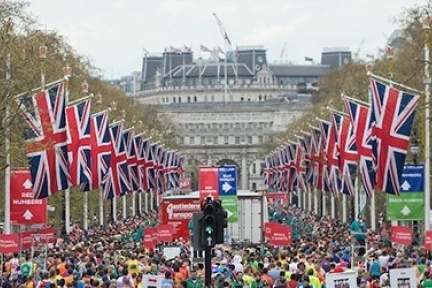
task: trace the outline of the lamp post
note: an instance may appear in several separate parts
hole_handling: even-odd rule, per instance
[[[416,165],[418,162],[418,156],[420,152],[420,144],[418,139],[415,134],[414,134],[411,139],[410,147],[410,151],[413,159],[413,163]]]
[[[430,113],[429,103],[430,101],[430,86],[431,80],[429,70],[430,55],[429,47],[430,25],[432,21],[431,17],[427,16],[423,19],[422,27],[425,33],[424,54],[424,77],[423,79],[425,95],[425,154],[424,152],[425,161],[424,165],[425,181],[424,185],[425,191],[425,206],[424,204],[425,213],[424,217],[425,233],[430,229],[430,167],[430,119],[429,121]]]

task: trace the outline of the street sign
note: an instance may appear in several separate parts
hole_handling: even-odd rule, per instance
[[[199,167],[198,174],[199,179],[199,183],[200,201],[202,201],[209,197],[213,200],[219,199],[218,198],[218,167],[208,166],[201,166],[203,167]]]
[[[32,190],[33,186],[31,179],[31,176],[29,168],[11,168],[10,185],[10,192],[11,198],[10,202],[11,224],[16,225],[27,225],[38,224],[47,222],[47,199],[34,199]]]
[[[400,185],[400,196],[391,195],[387,194],[387,219],[390,221],[399,221],[424,220],[424,165],[405,165],[402,175]]]
[[[228,215],[227,220],[228,223],[233,223],[238,222],[238,213],[237,196],[221,196],[222,205],[225,210],[226,210]]]
[[[226,165],[228,166],[223,166],[219,167],[218,172],[218,190],[219,196],[233,196],[237,195],[237,191],[236,170],[236,166],[232,165]]]

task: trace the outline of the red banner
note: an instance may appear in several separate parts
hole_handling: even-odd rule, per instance
[[[413,229],[409,227],[401,226],[392,226],[391,229],[391,241],[394,243],[405,245],[411,245],[413,240]]]
[[[177,199],[164,199],[162,203],[159,211],[160,217],[160,224],[170,224],[174,227],[172,235],[173,239],[179,239],[181,236],[186,242],[189,238],[189,221],[193,218],[193,213],[201,211],[200,203],[198,199],[188,198],[179,198]]]
[[[286,193],[266,193],[265,196],[266,196],[269,207],[285,207],[287,204],[288,206],[288,194]]]
[[[432,248],[432,230],[428,230],[427,232],[426,230],[425,237],[425,241],[424,248],[428,250],[431,250]]]
[[[179,189],[182,190],[191,190],[192,188],[191,182],[191,178],[181,178],[180,181]]]
[[[271,229],[270,243],[271,243],[276,246],[288,246],[291,244],[292,238],[292,231],[291,226],[287,226],[276,223],[277,225],[272,226]]]
[[[153,240],[154,228],[150,227],[151,228],[145,228],[144,231],[144,237],[143,244],[145,248],[150,249],[148,250],[154,249],[155,245],[154,241]]]
[[[54,234],[54,227],[46,227],[48,228],[43,228],[38,230],[38,231],[33,232],[33,233],[35,240],[35,244],[43,244],[43,245],[51,243],[52,244],[56,243],[56,238]]]
[[[266,222],[265,225],[265,238],[270,239],[270,238],[272,234],[272,228],[275,226],[280,225],[279,223],[275,222]]]
[[[174,229],[173,225],[167,224],[163,225],[160,225],[156,226],[157,233],[158,237],[158,242],[172,242],[174,239],[173,235]]]
[[[10,234],[8,235],[4,234],[0,234],[0,252],[4,254],[7,254],[19,251],[19,235],[17,234]]]
[[[202,166],[204,167],[199,167],[198,177],[199,181],[200,203],[208,197],[212,198],[214,200],[218,199],[219,197],[218,193],[219,179],[218,167],[206,166]]]
[[[11,168],[10,185],[10,201],[11,223],[15,225],[20,225],[43,224],[47,223],[47,199],[34,199],[33,194],[33,185],[29,168]]]
[[[29,232],[25,232],[19,233],[20,245],[20,250],[25,250],[29,249],[34,246],[33,245],[34,241],[33,232],[27,231]]]

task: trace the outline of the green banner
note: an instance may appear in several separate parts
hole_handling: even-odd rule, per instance
[[[423,220],[424,218],[424,193],[420,192],[403,192],[398,196],[387,194],[387,220],[392,221],[400,221]]]
[[[233,223],[238,222],[237,197],[238,196],[220,196],[220,200],[222,201],[222,205],[225,210],[227,211],[228,215],[227,223]]]

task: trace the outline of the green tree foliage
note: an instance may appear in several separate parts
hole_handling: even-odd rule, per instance
[[[112,120],[124,119],[126,127],[134,126],[136,134],[140,133],[166,144],[167,148],[176,149],[175,140],[179,130],[175,128],[175,124],[164,116],[160,116],[157,110],[152,107],[147,107],[128,97],[116,87],[107,84],[101,79],[99,70],[85,57],[81,55],[67,42],[63,36],[54,31],[41,30],[37,21],[29,12],[29,2],[20,0],[15,1],[0,1],[0,89],[1,93],[0,102],[0,135],[2,140],[10,136],[11,148],[11,167],[28,166],[25,149],[25,143],[21,132],[24,126],[23,119],[19,114],[14,101],[14,96],[24,93],[35,93],[41,89],[41,75],[44,75],[45,83],[49,83],[64,77],[63,68],[67,66],[72,68],[72,75],[68,80],[69,100],[74,100],[91,94],[101,96],[101,102],[93,100],[92,114],[111,107],[110,116]],[[59,220],[63,191],[49,198],[50,204],[56,206],[55,219]],[[4,171],[5,165],[5,142],[0,140],[0,171]],[[97,193],[90,193],[89,211],[97,211]],[[81,218],[82,212],[81,205],[72,205],[72,218]],[[82,197],[76,188],[71,193],[71,203],[81,203]],[[39,46],[47,46],[47,58],[41,58],[39,54]],[[0,214],[3,214],[4,198],[4,193],[0,193]],[[82,82],[88,83],[89,91],[86,93],[82,91]],[[0,191],[4,186],[4,177],[0,177]],[[6,107],[10,107],[10,117],[6,118]],[[11,127],[11,134],[7,135],[6,127]],[[8,72],[11,76],[10,81],[6,81]],[[10,59],[10,68],[6,63]],[[114,101],[117,105],[114,110]]]

